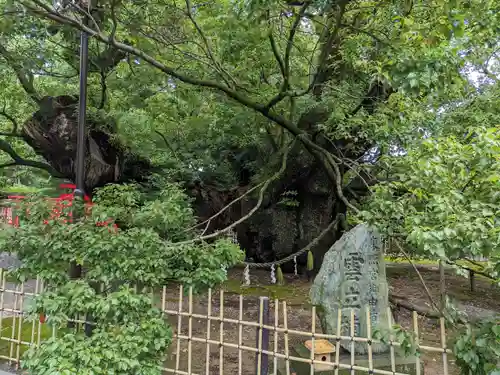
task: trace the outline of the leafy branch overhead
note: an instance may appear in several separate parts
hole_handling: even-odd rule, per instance
[[[472,35],[481,16],[480,6],[472,8],[462,4],[450,10],[446,2],[432,2],[432,11],[423,6],[409,6],[383,2],[373,9],[362,2],[349,1],[324,4],[320,2],[287,3],[278,1],[259,7],[226,3],[210,4],[193,4],[188,1],[182,6],[165,2],[155,6],[123,1],[100,2],[90,13],[74,5],[57,11],[47,2],[41,0],[21,1],[31,14],[48,19],[61,27],[86,31],[98,42],[129,56],[135,56],[139,64],[146,63],[177,82],[210,89],[225,96],[239,107],[237,111],[250,110],[263,116],[258,122],[270,122],[272,126],[285,129],[289,136],[297,137],[304,147],[317,161],[336,188],[336,194],[353,210],[355,205],[346,202],[340,183],[342,170],[351,168],[348,162],[360,157],[376,144],[413,137],[415,101],[423,109],[426,100],[433,99],[435,107],[443,102],[442,87],[464,90],[464,81],[459,74],[465,62],[456,53],[461,45]],[[248,56],[262,61],[253,74],[241,68],[248,64]],[[159,15],[166,11],[172,19],[167,28]],[[391,117],[397,107],[406,114],[400,120]],[[469,15],[466,23],[462,16],[465,11]],[[396,122],[397,127],[388,126],[388,122]],[[84,15],[91,21],[83,23]],[[417,52],[421,59],[413,59]]]
[[[58,93],[56,103],[63,103],[62,88],[55,84],[55,78],[37,70],[43,64],[45,70],[59,69],[61,74],[73,72],[78,31],[86,31],[91,37],[91,69],[101,73],[90,78],[91,100],[97,111],[104,109],[116,122],[103,131],[92,126],[89,144],[93,164],[90,188],[121,180],[115,176],[135,178],[152,171],[142,160],[128,169],[136,172],[139,163],[145,164],[142,173],[129,173],[126,169],[130,159],[116,150],[105,152],[114,145],[140,152],[167,167],[168,172],[195,180],[208,174],[228,187],[258,183],[268,177],[284,145],[294,137],[298,141],[283,176],[291,181],[271,183],[269,194],[278,197],[286,190],[285,185],[296,184],[304,178],[301,171],[313,166],[326,175],[341,209],[358,212],[368,191],[378,182],[395,178],[381,173],[384,157],[394,156],[394,150],[410,149],[421,141],[422,134],[436,133],[441,125],[436,113],[477,95],[465,73],[473,69],[488,70],[487,78],[495,75],[498,20],[494,5],[487,1],[450,3],[446,1],[415,3],[348,1],[326,2],[313,1],[297,2],[272,1],[264,4],[202,3],[187,1],[179,4],[166,1],[155,4],[126,1],[100,1],[88,9],[72,4],[56,9],[51,2],[42,0],[24,0],[15,3],[4,1],[13,21],[21,14],[28,19],[32,27],[18,27],[9,41],[7,27],[2,28],[2,58],[9,70],[15,73],[19,85],[32,100],[41,104],[52,93]],[[52,144],[37,136],[48,124],[44,126],[30,127],[24,139],[62,175],[73,178],[71,162],[64,164],[49,152]],[[250,162],[257,164],[247,177],[233,178],[235,160],[217,150],[243,148],[256,147],[258,156]],[[35,45],[19,40],[29,29],[45,48],[54,52],[56,57],[50,57],[38,50],[32,61],[20,62]],[[158,147],[159,143],[151,134],[161,134],[167,149]],[[57,135],[58,147],[65,143],[60,131]],[[35,30],[50,29],[50,33],[42,35]],[[50,105],[50,111],[60,111],[58,105]],[[49,117],[52,125],[59,121],[59,117]],[[76,88],[76,79],[67,81]]]
[[[248,254],[266,262],[285,258],[304,243],[315,243],[310,251],[319,256],[343,234],[341,226],[331,226],[333,217],[372,222],[403,245],[410,255],[420,255],[453,263],[478,255],[491,257],[484,273],[498,280],[498,189],[499,59],[500,12],[496,1],[382,1],[352,0],[330,1],[161,1],[99,0],[89,8],[63,1],[65,7],[55,9],[50,0],[0,0],[0,100],[3,110],[0,114],[0,166],[6,167],[0,182],[34,181],[20,165],[36,167],[73,180],[78,83],[78,38],[81,30],[90,34],[89,96],[86,188],[101,198],[111,192],[128,199],[106,207],[108,214],[127,222],[131,214],[122,208],[127,204],[149,227],[133,221],[121,229],[121,236],[108,236],[107,229],[91,227],[92,220],[75,225],[71,234],[54,224],[50,233],[61,241],[76,238],[68,252],[54,252],[51,265],[31,252],[32,243],[21,243],[33,265],[39,262],[49,268],[67,264],[70,259],[84,260],[92,266],[87,276],[102,281],[125,277],[128,272],[157,283],[161,278],[219,280],[224,275],[211,258],[197,260],[202,251],[228,257],[226,243],[206,244],[229,228],[235,228]],[[124,187],[98,189],[109,183],[140,182],[143,188],[164,187],[181,201],[175,210]],[[81,238],[78,225],[92,233],[94,245]],[[55,240],[40,235],[43,246],[58,248]],[[111,257],[105,267],[99,262],[104,247]],[[295,192],[293,204],[279,204],[290,191]],[[278,229],[277,218],[286,218],[286,236]],[[137,263],[122,270],[128,252]],[[182,224],[182,228],[160,213],[164,209]],[[183,189],[194,199],[190,204],[179,198]],[[265,230],[273,246],[263,246],[263,236]],[[193,275],[189,263],[205,270]],[[40,234],[41,227],[32,226],[29,235]],[[153,255],[147,259],[139,258],[145,249]],[[95,251],[83,254],[80,243]],[[326,231],[320,246],[313,241]],[[187,207],[201,217],[198,224]],[[181,183],[182,188],[172,188],[172,181]],[[82,286],[82,295],[92,292]],[[159,257],[158,267],[150,261]]]

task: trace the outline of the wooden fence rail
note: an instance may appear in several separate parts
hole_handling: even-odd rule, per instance
[[[317,366],[328,369],[332,375],[354,374],[423,375],[424,371],[420,357],[412,357],[412,370],[405,372],[398,369],[399,348],[401,344],[390,337],[388,352],[381,354],[372,353],[372,345],[378,341],[371,337],[376,328],[369,325],[367,337],[355,337],[354,320],[362,314],[366,314],[366,321],[370,323],[370,309],[349,310],[351,320],[347,332],[338,330],[335,335],[322,333],[318,328],[315,306],[308,309],[301,307],[298,316],[294,305],[289,307],[285,301],[267,301],[263,298],[248,297],[210,290],[203,295],[194,296],[191,289],[186,294],[182,287],[165,287],[153,295],[157,306],[162,309],[175,332],[173,341],[165,360],[164,373],[184,375],[213,375],[217,374],[242,375],[313,375]],[[46,324],[38,320],[28,321],[25,316],[26,304],[43,290],[43,284],[39,279],[20,284],[8,283],[2,271],[0,294],[0,357],[18,367],[24,351],[30,346],[39,344],[45,338],[57,334],[50,326],[50,316]],[[425,344],[419,327],[419,317],[413,312],[411,329],[421,356],[430,355],[439,359],[437,374],[447,375],[453,373],[448,369],[451,353],[447,348],[444,321],[435,326],[441,345]],[[353,347],[355,343],[367,344],[367,355],[341,354],[341,345],[343,339]],[[314,353],[318,340],[327,340],[332,343],[334,350],[326,355]],[[307,355],[301,355],[295,348],[302,347],[306,340],[310,340],[311,350]],[[381,357],[385,362],[384,366],[379,367]],[[338,323],[343,318],[339,310]]]

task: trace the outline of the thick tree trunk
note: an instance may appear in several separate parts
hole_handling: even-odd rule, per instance
[[[24,125],[22,131],[23,138],[31,147],[62,175],[70,180],[75,181],[75,170],[77,119],[78,98],[71,96],[60,96],[58,97],[44,97],[40,102],[40,108]],[[87,125],[87,133],[85,171],[85,184],[87,192],[91,192],[94,188],[115,182],[119,183],[132,180],[141,181],[150,174],[152,167],[149,161],[134,154],[112,139],[114,129],[112,125],[101,123],[95,119],[89,118]]]
[[[298,143],[289,156],[286,170],[279,179],[271,184],[261,207],[255,215],[237,227],[238,238],[248,257],[257,262],[267,262],[281,259],[295,252],[312,241],[340,213],[345,214],[345,208],[337,198],[332,183],[314,158]],[[71,180],[75,180],[75,165],[78,97],[61,96],[41,98],[40,108],[23,126],[23,137],[30,146],[61,174]],[[129,181],[141,181],[153,171],[153,167],[148,161],[137,156],[113,140],[114,124],[90,116],[87,124],[86,173],[85,183],[87,192],[91,193],[93,189],[111,183],[121,183]],[[209,186],[201,184],[188,189],[191,196],[195,197],[195,209],[200,220],[206,220],[247,189],[243,186],[234,191],[221,191]],[[225,213],[210,221],[205,234],[225,227],[246,214],[256,205],[256,199],[249,197],[242,200]],[[324,254],[343,233],[340,228],[323,238],[312,250],[315,260],[315,271],[319,270]],[[319,110],[301,118],[298,125],[312,133],[316,132],[315,125],[327,116],[327,112]],[[288,206],[280,203],[286,193],[291,191],[296,192],[297,206]],[[297,258],[299,268],[305,268],[307,258],[305,254]],[[293,272],[295,265],[291,262],[283,266],[283,272]],[[325,146],[321,135],[315,134],[315,140]]]

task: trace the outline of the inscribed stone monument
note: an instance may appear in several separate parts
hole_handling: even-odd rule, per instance
[[[389,316],[388,285],[386,277],[384,257],[381,238],[377,230],[364,224],[360,224],[342,236],[326,253],[320,271],[315,279],[310,293],[311,301],[316,306],[321,324],[324,333],[337,335],[338,309],[342,309],[341,336],[351,336],[351,308],[354,313],[354,336],[367,338],[367,321],[366,306],[369,306],[372,333],[375,329],[389,329]],[[368,352],[368,344],[360,342],[355,342],[355,353],[364,354]],[[378,343],[372,345],[372,353],[381,353],[388,349],[386,345]],[[341,341],[341,346],[351,352],[351,341]],[[390,316],[392,323],[394,317]]]

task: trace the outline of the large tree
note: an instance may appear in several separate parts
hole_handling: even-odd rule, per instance
[[[437,115],[478,94],[465,73],[471,70],[483,72],[485,79],[494,80],[498,47],[498,5],[493,1],[357,1],[351,0],[291,2],[281,1],[154,2],[101,0],[88,7],[70,2],[60,9],[43,0],[2,1],[5,14],[0,29],[0,64],[9,94],[4,91],[7,119],[22,124],[6,137],[21,136],[48,164],[22,157],[5,140],[0,144],[16,164],[41,167],[53,174],[74,178],[75,115],[78,67],[78,31],[87,31],[91,37],[90,118],[87,189],[104,184],[142,178],[161,166],[162,173],[172,179],[199,183],[189,185],[197,200],[200,216],[209,217],[233,199],[260,184],[259,188],[209,223],[210,232],[238,219],[238,237],[249,255],[263,261],[289,254],[319,235],[340,214],[353,213],[374,184],[389,177],[377,172],[379,158],[406,148],[441,126]],[[342,232],[342,226],[328,233],[314,250],[318,258]],[[239,219],[256,212],[247,222]],[[33,117],[26,113],[35,107]]]

